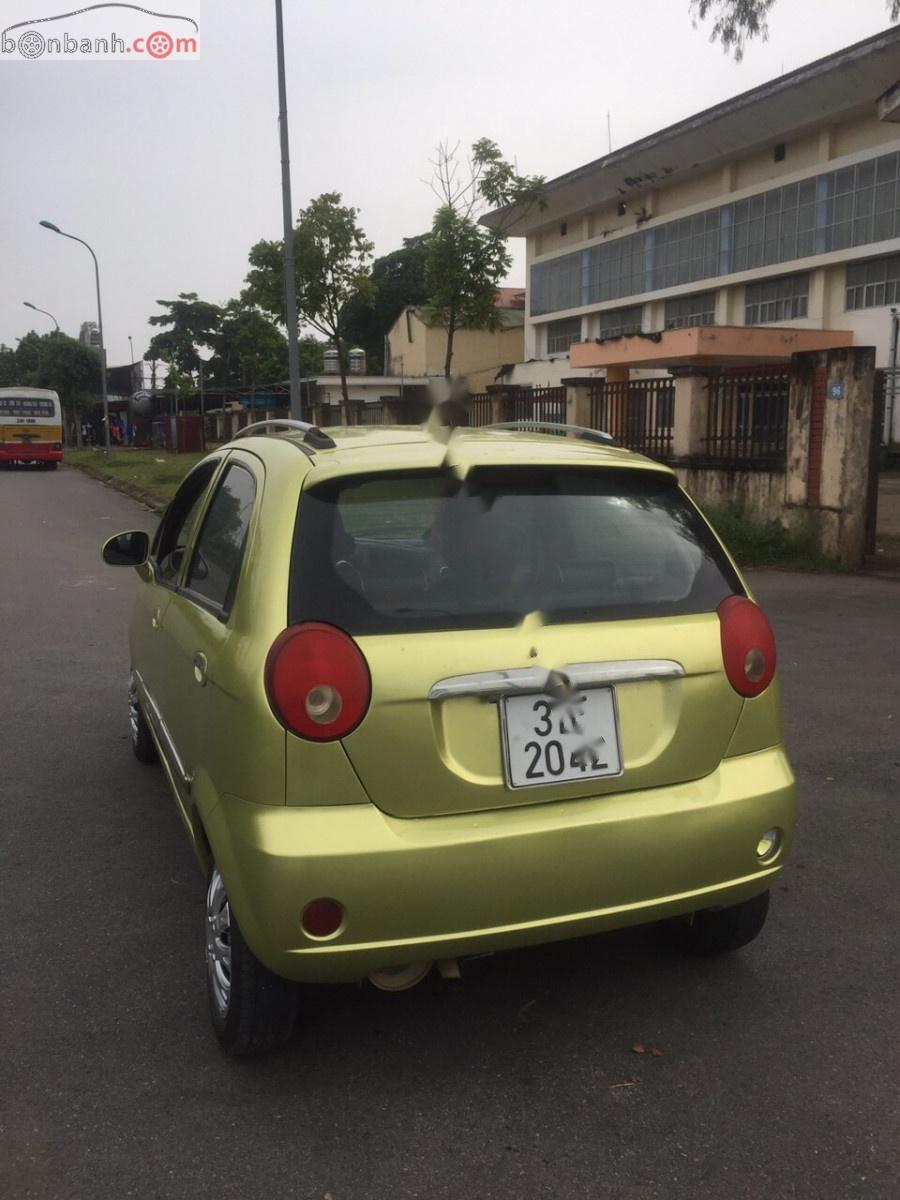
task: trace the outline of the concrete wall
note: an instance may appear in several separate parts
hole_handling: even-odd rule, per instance
[[[760,523],[779,522],[787,528],[811,526],[817,534],[821,550],[844,564],[858,568],[864,561],[874,398],[875,350],[871,347],[851,347],[794,354],[792,361],[793,376],[788,402],[785,460],[775,467],[763,461],[733,464],[711,462],[706,442],[707,416],[712,394],[710,373],[698,369],[696,374],[676,376],[671,463],[682,484],[701,507],[737,506]],[[591,424],[591,380],[571,376],[567,381],[568,421],[573,424]]]
[[[736,469],[700,466],[684,461],[676,468],[683,485],[701,506],[736,505],[760,522],[777,521],[789,528],[812,523],[818,532],[821,550],[847,566],[860,567],[864,560],[874,397],[875,350],[869,346],[794,355],[795,376],[790,393],[787,432],[787,452],[783,470]],[[676,401],[676,443],[679,426],[693,428],[694,454],[702,452],[697,441],[706,423],[702,418],[686,421],[682,410],[688,383],[697,392],[698,379],[677,380]],[[694,395],[698,407],[703,403]]]

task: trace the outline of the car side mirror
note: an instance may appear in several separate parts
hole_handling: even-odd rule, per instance
[[[149,535],[142,531],[130,531],[115,535],[106,541],[102,549],[102,558],[107,565],[116,566],[138,567],[145,563],[149,555],[150,543]]]
[[[209,574],[209,569],[205,561],[199,551],[195,551],[189,573],[189,581],[202,581],[207,579]]]

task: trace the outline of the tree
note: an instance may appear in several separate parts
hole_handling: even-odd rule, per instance
[[[16,353],[14,349],[0,343],[0,387],[11,387],[19,383]]]
[[[742,60],[746,41],[759,37],[766,41],[768,34],[767,16],[775,0],[690,0],[690,10],[700,22],[713,13],[713,23],[710,40],[720,42],[724,50],[732,53],[736,61]],[[900,20],[900,0],[885,0],[892,21]]]
[[[255,392],[259,383],[273,383],[284,379],[288,373],[288,353],[287,340],[275,324],[258,309],[246,306],[241,300],[232,300],[224,307],[218,330],[213,338],[214,355],[207,365],[207,377],[220,386],[249,388],[251,396],[251,411],[255,406]]]
[[[168,327],[151,339],[146,356],[151,361],[161,359],[170,366],[167,383],[179,396],[191,391],[193,372],[201,370],[202,362],[199,347],[213,348],[222,315],[221,308],[211,303],[199,300],[197,293],[179,293],[177,300],[159,300],[155,302],[166,311],[149,318],[149,325]]]
[[[331,340],[338,351],[345,420],[349,421],[349,398],[347,386],[347,348],[343,311],[351,297],[373,298],[374,290],[368,271],[373,246],[358,223],[358,209],[342,205],[340,193],[324,193],[310,202],[306,209],[300,211],[294,231],[294,248],[298,319]],[[283,241],[261,241],[251,248],[249,259],[251,268],[243,297],[248,303],[255,304],[285,324],[283,276]]]
[[[444,368],[445,378],[450,379],[455,331],[460,328],[496,329],[503,320],[495,302],[498,288],[512,261],[505,242],[509,225],[535,204],[544,207],[545,177],[520,175],[512,164],[503,159],[498,146],[488,139],[481,139],[473,145],[466,167],[462,169],[457,158],[458,148],[441,143],[437,148],[431,185],[440,202],[433,221],[426,257],[426,283],[428,294],[424,315],[429,323],[447,329],[447,344]],[[488,228],[478,223],[478,218],[486,205],[502,210]]]
[[[384,340],[395,320],[405,307],[423,305],[428,297],[425,276],[429,233],[403,239],[403,247],[377,259],[372,264],[371,279],[375,292],[374,299],[357,295],[348,300],[343,316],[345,336],[349,344],[365,348],[370,373],[377,374],[389,368],[384,361]]]
[[[18,377],[16,383],[55,390],[59,396],[70,430],[74,428],[76,443],[81,444],[81,429],[78,412],[94,402],[101,389],[100,359],[98,353],[77,340],[55,331],[42,335],[32,331],[20,339],[15,354]]]

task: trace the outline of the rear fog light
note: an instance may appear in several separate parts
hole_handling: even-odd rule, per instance
[[[318,898],[308,903],[303,912],[301,922],[304,932],[315,938],[326,938],[332,936],[341,928],[344,918],[344,910],[338,901],[328,898]]]

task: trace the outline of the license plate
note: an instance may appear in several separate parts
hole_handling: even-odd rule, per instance
[[[569,781],[614,776],[622,773],[614,690],[610,687],[578,689],[563,701],[548,695],[507,696],[501,703],[504,755],[508,785],[514,788],[540,786]]]

